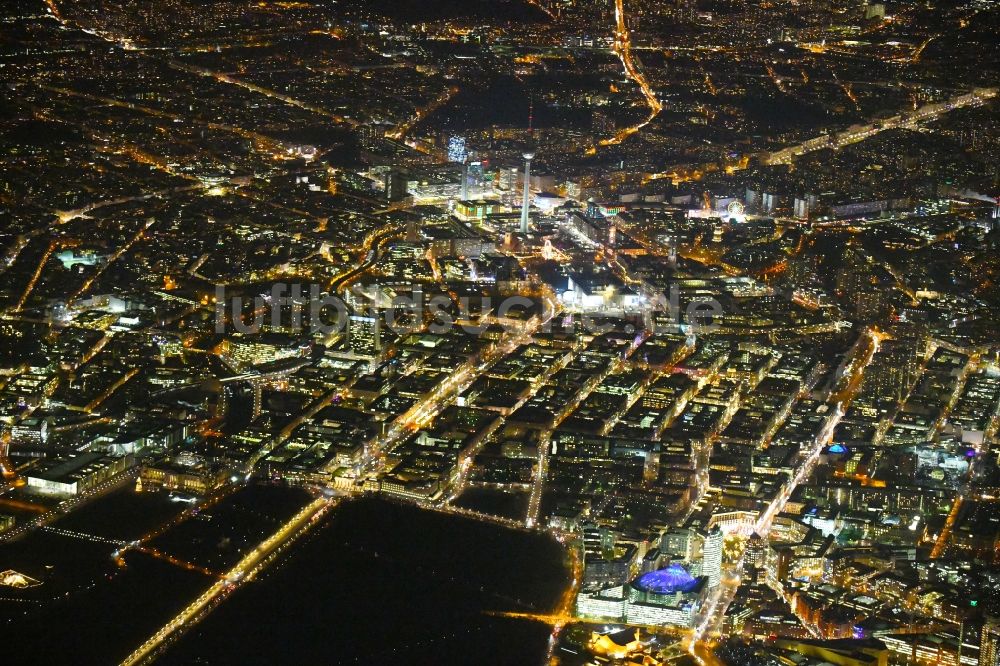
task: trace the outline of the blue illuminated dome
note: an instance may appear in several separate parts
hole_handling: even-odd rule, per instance
[[[684,566],[676,562],[664,568],[646,573],[642,575],[634,581],[633,586],[642,591],[658,594],[673,594],[678,592],[687,593],[694,591],[698,585],[698,579],[692,576]]]
[[[843,454],[847,452],[847,447],[839,443],[835,443],[829,447],[828,452],[835,454]]]

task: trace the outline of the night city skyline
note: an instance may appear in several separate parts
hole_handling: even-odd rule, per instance
[[[998,0],[149,0],[5,0],[0,22],[0,487],[0,635],[7,664],[492,664],[518,666],[1000,666],[1000,64]]]

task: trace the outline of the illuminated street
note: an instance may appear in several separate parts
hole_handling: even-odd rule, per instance
[[[300,537],[320,520],[337,502],[324,499],[317,499],[302,510],[266,540],[262,542],[219,580],[215,582],[201,595],[187,606],[175,617],[135,650],[122,664],[127,665],[142,663],[164,645],[186,630],[202,616],[239,586],[252,580],[263,567],[291,542]]]

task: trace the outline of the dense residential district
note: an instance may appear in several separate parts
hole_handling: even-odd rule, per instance
[[[260,0],[5,0],[0,39],[0,659],[11,664],[601,664],[707,666],[997,666],[1000,662],[1000,168],[996,0]]]

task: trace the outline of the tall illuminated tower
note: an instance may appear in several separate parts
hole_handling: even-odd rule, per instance
[[[1000,662],[1000,618],[991,615],[987,615],[984,620],[981,632],[981,638],[979,660],[980,666],[997,666]]]
[[[523,156],[525,160],[523,188],[523,196],[520,227],[521,234],[527,234],[529,230],[530,185],[530,170],[531,162],[534,157],[534,152],[526,152]]]

